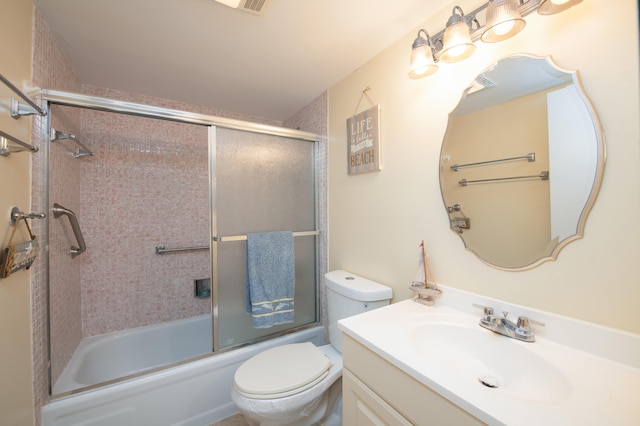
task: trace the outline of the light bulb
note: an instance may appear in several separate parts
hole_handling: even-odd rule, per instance
[[[514,26],[514,22],[512,21],[507,21],[496,25],[492,27],[492,31],[497,35],[501,36],[507,34],[512,30]]]
[[[409,78],[416,79],[425,77],[434,73],[438,70],[438,66],[434,62],[433,55],[428,35],[425,31],[426,39],[422,38],[419,31],[417,39],[413,43],[410,60],[410,67]]]
[[[550,15],[554,14],[559,13],[572,7],[582,2],[582,0],[543,0],[538,8],[538,13],[542,15]]]
[[[443,62],[450,63],[457,62],[467,58],[475,52],[476,47],[470,39],[469,28],[464,21],[459,21],[447,26],[444,36],[444,45],[439,59]]]
[[[489,43],[498,42],[509,38],[517,34],[525,27],[526,23],[519,12],[517,0],[490,0],[486,10],[486,24],[484,32],[481,36],[481,41]]]

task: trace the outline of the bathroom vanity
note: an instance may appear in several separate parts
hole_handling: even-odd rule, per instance
[[[445,424],[461,426],[485,424],[448,400],[350,337],[345,336],[343,343],[344,368],[343,373],[343,423],[349,425],[377,424],[400,425],[424,424],[427,419],[433,424],[440,425]]]
[[[427,306],[408,300],[342,320],[338,324],[343,333],[343,424],[354,425],[384,424],[395,425],[476,425],[480,424],[501,425],[633,425],[640,424],[640,408],[637,403],[637,392],[640,387],[640,335],[633,334],[514,305],[459,290],[443,287],[443,295],[434,306]],[[532,325],[536,342],[524,342],[495,333],[477,325],[484,314],[472,304],[494,307],[495,312],[509,312],[512,318],[523,315],[547,325]]]

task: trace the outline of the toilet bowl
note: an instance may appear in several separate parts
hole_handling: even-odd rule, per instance
[[[330,344],[317,347],[311,343],[296,343],[269,349],[249,359],[239,367],[234,376],[234,385],[231,392],[232,400],[250,425],[273,426],[306,426],[322,422],[328,425],[341,425],[341,380],[342,372],[341,335],[337,328],[337,320],[389,304],[392,294],[391,288],[341,270],[326,273],[325,277]]]
[[[234,388],[231,395],[233,401],[250,425],[276,426],[285,425],[299,425],[312,424],[321,420],[331,412],[340,393],[342,369],[342,356],[331,345],[315,346],[311,343],[285,345],[270,349],[245,362],[238,370],[234,379]],[[309,345],[311,349],[328,362],[326,368],[318,378],[319,368],[317,363],[306,371],[299,371],[292,375],[298,377],[288,380],[277,373],[287,370],[287,366],[294,368],[309,365],[300,348],[301,345]],[[262,355],[274,355],[267,369],[247,363]],[[255,374],[253,382],[248,376]],[[277,355],[284,355],[276,361]]]

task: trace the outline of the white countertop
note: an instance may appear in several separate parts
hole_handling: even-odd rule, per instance
[[[431,307],[407,300],[342,320],[338,324],[342,331],[408,374],[481,420],[492,425],[534,425],[539,426],[566,425],[640,425],[640,336],[540,311],[533,310],[454,289],[443,288],[443,296]],[[459,351],[475,352],[467,349],[450,349],[451,359],[443,358],[442,349],[431,347],[428,339],[416,340],[416,334],[424,324],[438,324],[452,322],[466,333],[487,333],[495,344],[496,357],[522,357],[522,365],[515,363],[523,371],[514,373],[522,383],[512,384],[511,390],[488,388],[464,376],[465,365],[460,365],[460,374],[455,363],[473,356]],[[546,323],[546,327],[531,326],[536,334],[536,343],[520,342],[479,327],[478,323],[483,311],[472,307],[472,303],[494,306],[496,314],[507,309],[513,319],[522,314]],[[551,370],[557,370],[562,380],[554,380],[552,386],[545,382],[545,375],[527,374],[527,363],[529,359],[539,360]],[[454,344],[451,348],[463,348],[468,346]],[[534,366],[530,366],[531,373],[536,371]],[[493,343],[487,350],[493,350]]]

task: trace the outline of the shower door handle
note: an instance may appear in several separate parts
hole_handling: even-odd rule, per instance
[[[53,213],[55,218],[59,218],[62,214],[68,217],[75,237],[79,247],[72,246],[70,252],[71,250],[71,257],[74,258],[79,255],[86,251],[86,246],[78,221],[76,216],[74,212],[54,202],[53,209]]]

